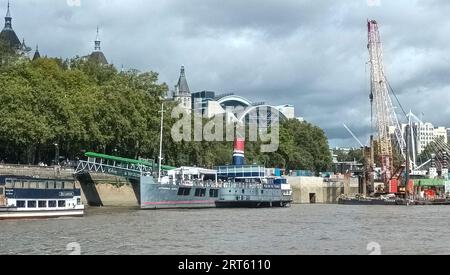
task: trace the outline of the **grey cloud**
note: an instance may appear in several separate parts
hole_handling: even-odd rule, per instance
[[[186,66],[188,80],[192,90],[215,90],[219,92],[235,92],[256,101],[263,101],[275,104],[295,104],[298,115],[324,128],[329,136],[331,145],[357,146],[341,124],[347,123],[364,142],[370,133],[369,79],[366,69],[368,57],[366,19],[375,19],[379,22],[383,42],[387,75],[405,109],[411,109],[418,114],[425,113],[425,118],[435,124],[450,127],[449,89],[450,57],[448,53],[450,22],[446,17],[450,12],[449,1],[411,1],[405,0],[393,1],[381,0],[380,7],[369,7],[366,0],[338,1],[325,0],[319,1],[293,0],[275,1],[239,0],[151,0],[81,0],[81,7],[69,7],[64,0],[22,0],[13,2],[14,26],[19,37],[25,37],[30,45],[39,43],[41,52],[50,56],[65,57],[87,54],[92,51],[96,25],[100,25],[103,49],[108,59],[119,66],[160,72],[160,80],[174,86],[181,64]],[[6,7],[6,0],[0,0],[0,7]]]

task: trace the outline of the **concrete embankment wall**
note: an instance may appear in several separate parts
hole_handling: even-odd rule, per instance
[[[74,178],[74,169],[65,169],[57,170],[52,167],[22,166],[7,165],[0,165],[0,175],[17,176],[23,176],[45,178],[75,179],[77,186],[81,188],[84,203],[93,206],[139,206],[139,183],[128,180],[124,178],[110,175],[92,173],[94,174],[84,175]],[[294,204],[307,204],[312,203],[325,204],[336,203],[339,196],[343,194],[354,194],[359,193],[359,188],[358,179],[354,178],[335,182],[325,182],[323,178],[311,177],[287,177],[293,189]]]
[[[312,203],[325,204],[330,204],[337,203],[337,198],[343,194],[355,194],[359,192],[359,182],[357,178],[351,178],[347,180],[332,182],[326,182],[323,178],[315,177],[288,177],[288,180],[292,187],[293,191],[294,204],[308,204]]]
[[[52,167],[24,166],[13,165],[0,165],[0,176],[21,176],[51,179],[57,178],[59,179],[76,180],[76,186],[82,190],[82,198],[84,203],[93,206],[138,206],[139,189],[138,188],[139,184],[136,182],[132,182],[124,178],[120,177],[103,174],[98,174],[84,175],[75,179],[73,169],[56,169]]]

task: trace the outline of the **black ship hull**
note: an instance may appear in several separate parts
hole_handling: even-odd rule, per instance
[[[358,199],[356,198],[348,199],[344,199],[340,198],[338,201],[338,204],[345,205],[373,205],[384,206],[391,205],[389,206],[396,205],[406,205],[406,202],[402,200],[387,200],[375,198]]]
[[[290,207],[290,202],[284,201],[271,201],[273,202],[265,201],[236,201],[226,202],[220,201],[216,201],[215,204],[216,208],[278,208]]]

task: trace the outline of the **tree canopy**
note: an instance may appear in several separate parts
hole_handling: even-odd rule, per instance
[[[153,72],[141,72],[134,70],[120,72],[112,65],[102,65],[80,58],[66,60],[47,58],[41,58],[33,61],[17,58],[10,62],[13,59],[0,56],[4,62],[0,64],[0,159],[12,163],[36,164],[40,162],[51,164],[55,157],[56,152],[65,159],[83,158],[84,152],[90,151],[132,158],[157,158],[159,152],[160,112],[162,101],[168,91],[168,85],[158,82],[158,74]],[[281,123],[279,151],[272,153],[264,154],[260,152],[261,142],[247,142],[246,154],[247,162],[293,170],[301,170],[325,171],[331,165],[331,157],[328,147],[328,142],[323,130],[308,123],[291,120]],[[176,121],[168,115],[164,125],[164,163],[171,166],[192,165],[210,167],[230,163],[232,158],[232,142],[174,142],[171,137],[171,127]],[[165,104],[165,112],[169,114],[175,103]]]

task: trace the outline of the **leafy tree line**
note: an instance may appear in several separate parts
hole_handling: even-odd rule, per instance
[[[158,74],[153,72],[140,72],[133,70],[125,72],[120,72],[112,66],[104,66],[79,58],[67,60],[44,58],[32,61],[18,57],[2,57],[4,61],[0,65],[0,160],[11,163],[36,164],[42,162],[51,165],[57,153],[63,159],[82,159],[85,151],[92,151],[132,158],[145,158],[156,159],[159,152],[160,112],[162,101],[168,91],[168,86],[158,82]],[[260,142],[248,142],[246,150],[248,163],[255,163],[272,167],[325,171],[331,165],[331,156],[329,152],[327,138],[322,130],[310,124],[293,120],[282,123],[280,131],[280,146],[278,152],[267,154],[260,153]],[[193,165],[208,167],[230,163],[232,156],[232,142],[173,142],[171,136],[171,127],[177,121],[169,116],[175,103],[165,104],[166,116],[163,141],[164,151],[164,163],[172,166]]]

